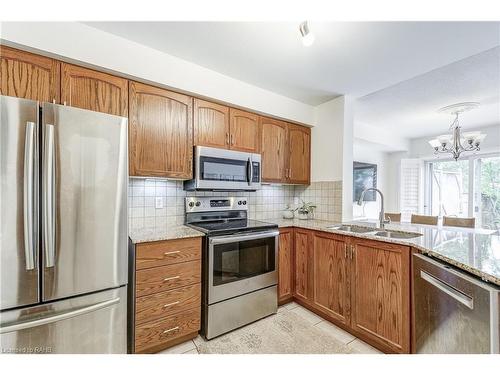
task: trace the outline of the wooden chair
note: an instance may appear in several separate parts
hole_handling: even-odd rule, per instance
[[[390,219],[392,223],[393,222],[400,222],[401,220],[401,213],[385,213],[385,219]]]
[[[411,217],[411,223],[416,224],[436,225],[438,224],[438,218],[437,216],[417,215],[412,214]]]
[[[444,216],[443,219],[443,226],[452,226],[459,227],[474,228],[475,226],[475,218],[464,218],[452,217]]]

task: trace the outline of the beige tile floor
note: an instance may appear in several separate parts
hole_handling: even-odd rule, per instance
[[[294,302],[291,302],[278,308],[278,314],[284,309],[291,310],[309,324],[323,330],[327,331],[337,339],[349,347],[353,349],[356,354],[380,354],[381,352],[366,343],[315,314]],[[198,354],[198,349],[196,345],[196,342],[203,339],[199,337],[197,338],[178,345],[163,351],[157,354]]]

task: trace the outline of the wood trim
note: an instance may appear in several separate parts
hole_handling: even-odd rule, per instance
[[[0,94],[45,102],[51,102],[60,103],[61,85],[61,65],[60,61],[43,56],[5,46],[0,44]],[[42,83],[43,81],[39,76],[36,82],[31,82],[33,72],[26,72],[27,76],[23,77],[14,77],[9,73],[9,60],[14,63],[21,64],[28,64],[38,69],[48,72],[49,76],[49,82],[47,82],[47,92],[45,95],[41,92],[45,89]],[[21,78],[20,82],[15,78]]]

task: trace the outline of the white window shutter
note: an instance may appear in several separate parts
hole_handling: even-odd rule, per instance
[[[400,170],[400,187],[399,191],[400,203],[400,210],[402,214],[402,220],[410,222],[411,214],[422,214],[424,205],[424,188],[423,184],[424,178],[424,161],[420,159],[401,159]]]

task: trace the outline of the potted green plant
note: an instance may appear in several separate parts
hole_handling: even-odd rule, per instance
[[[298,218],[303,220],[312,219],[314,216],[314,210],[317,206],[311,202],[306,202],[302,200],[302,204],[301,206],[297,208],[298,216]]]

